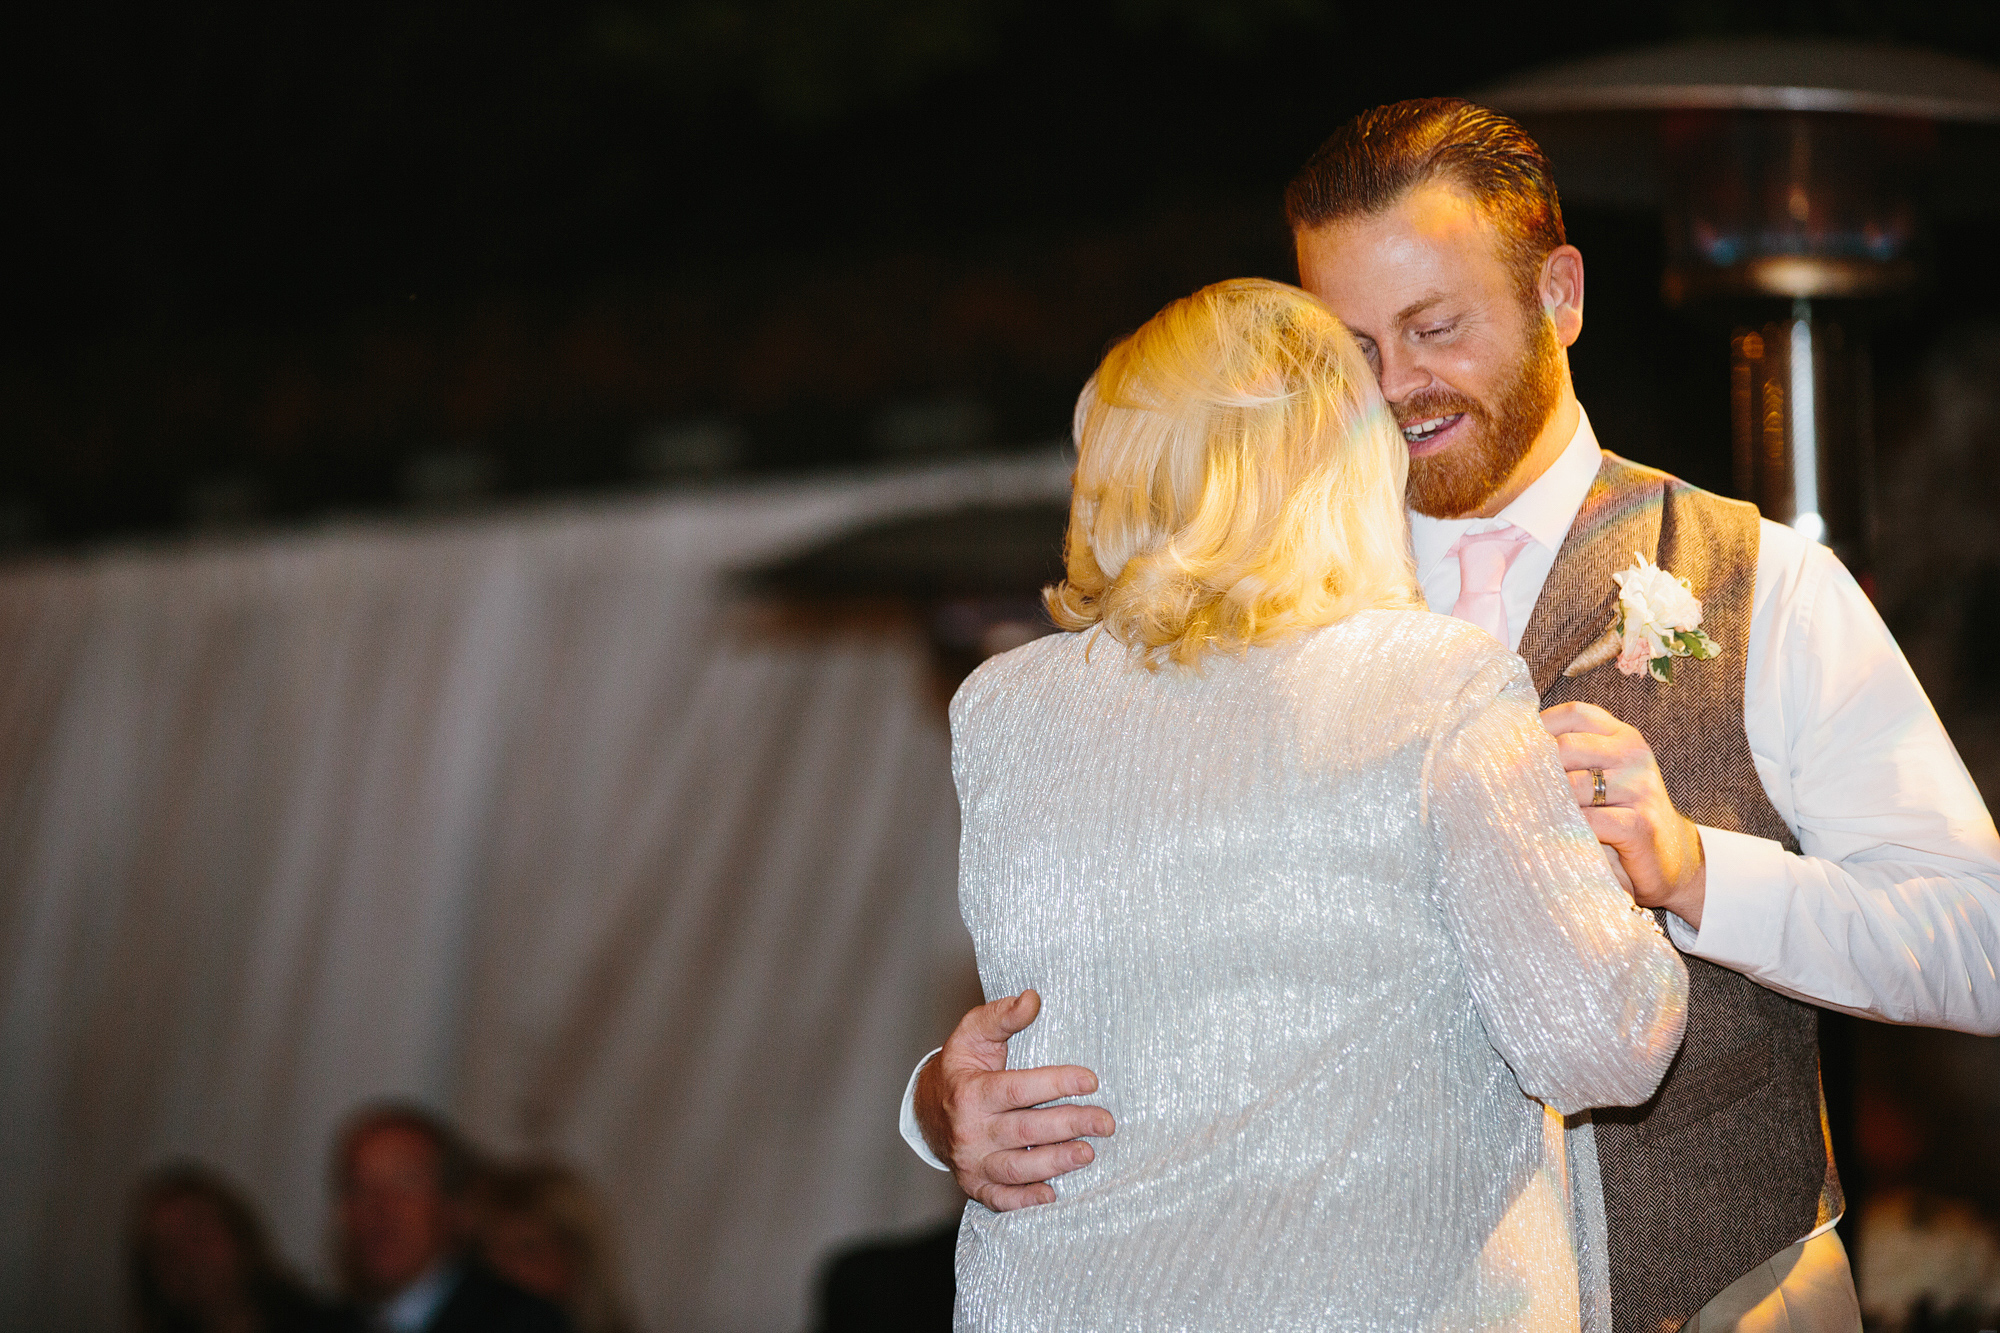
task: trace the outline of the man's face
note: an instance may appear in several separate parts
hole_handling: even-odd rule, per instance
[[[1470,197],[1453,185],[1435,181],[1412,190],[1383,213],[1340,220],[1296,236],[1301,282],[1346,324],[1367,356],[1409,445],[1411,460],[1407,497],[1411,509],[1439,518],[1476,514],[1507,483],[1537,441],[1559,400],[1562,382],[1560,351],[1548,318],[1527,308],[1514,273],[1501,257],[1497,232]]]
[[[422,1275],[450,1251],[456,1239],[456,1211],[442,1191],[438,1153],[427,1137],[409,1128],[391,1125],[365,1132],[351,1147],[340,1203],[340,1217],[345,1251],[361,1296],[374,1300],[394,1295]]]

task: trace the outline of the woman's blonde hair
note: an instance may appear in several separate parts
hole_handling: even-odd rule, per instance
[[[1420,607],[1403,504],[1409,456],[1363,356],[1343,325],[1310,295],[1294,287],[1258,278],[1216,283],[1170,305],[1110,351],[1080,396],[1074,421],[1078,455],[1066,549],[1067,578],[1043,594],[1053,621],[1071,631],[1097,626],[1140,653],[1145,666],[1194,665],[1208,652],[1264,644],[1369,607]]]
[[[551,1158],[534,1158],[493,1168],[482,1183],[477,1210],[478,1224],[490,1253],[495,1226],[507,1218],[522,1219],[540,1228],[563,1254],[573,1286],[565,1293],[540,1292],[563,1307],[572,1333],[629,1333],[633,1326],[626,1309],[610,1217],[601,1199],[582,1174],[565,1162]],[[504,1264],[493,1263],[505,1275]]]

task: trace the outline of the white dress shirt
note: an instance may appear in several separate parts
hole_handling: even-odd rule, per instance
[[[1770,801],[1802,846],[1798,855],[1767,839],[1701,826],[1708,875],[1701,928],[1669,916],[1670,934],[1684,953],[1736,970],[1781,993],[1838,1011],[1893,1022],[2000,1035],[2000,839],[1988,810],[1916,678],[1867,596],[1830,550],[1766,519],[1762,524],[1747,650],[1745,727],[1754,762]],[[1532,537],[1506,573],[1501,592],[1515,649],[1563,541],[1601,465],[1600,448],[1586,414],[1580,413],[1576,434],[1555,463],[1495,518],[1446,520],[1410,515],[1417,574],[1430,608],[1448,615],[1459,593],[1459,564],[1445,555],[1461,534],[1515,524]],[[922,1158],[943,1167],[923,1143],[913,1115],[914,1071],[903,1101],[902,1133]]]
[[[456,1290],[463,1275],[462,1269],[455,1263],[440,1262],[379,1308],[368,1326],[379,1333],[419,1333],[429,1325]]]

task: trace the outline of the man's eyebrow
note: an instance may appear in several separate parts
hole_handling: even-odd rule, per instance
[[[1395,323],[1400,326],[1406,324],[1430,307],[1447,299],[1447,293],[1439,291],[1423,296],[1402,308],[1395,317]]]

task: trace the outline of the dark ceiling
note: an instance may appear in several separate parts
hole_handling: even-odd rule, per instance
[[[0,335],[0,541],[48,543],[188,524],[281,521],[336,510],[655,482],[688,473],[828,466],[1040,443],[1063,432],[1069,399],[1107,340],[1198,283],[1246,271],[1291,276],[1274,201],[1288,173],[1340,118],[1376,101],[1466,89],[1533,63],[1691,34],[1749,30],[1893,38],[2000,58],[2000,11],[1986,4],[1543,4],[1411,9],[1302,0],[711,0],[707,3],[201,3],[164,7],[78,1],[12,23],[7,158],[15,241]],[[1632,406],[1618,425],[1703,480],[1702,446],[1676,446],[1719,422],[1691,386],[1717,374],[1704,333],[1673,321],[1651,297],[1658,256],[1650,218],[1578,212],[1572,224],[1593,263],[1593,314],[1614,316],[1622,331],[1585,340],[1578,380]]]

